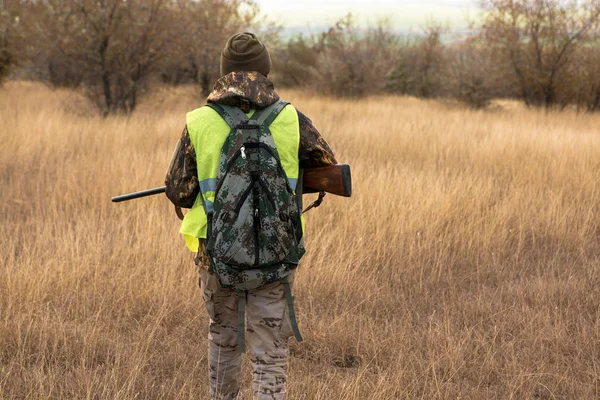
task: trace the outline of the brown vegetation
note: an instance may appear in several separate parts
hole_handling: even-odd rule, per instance
[[[0,85],[4,81],[9,74],[12,68],[16,62],[15,57],[15,50],[14,46],[16,45],[15,30],[19,22],[14,11],[13,7],[6,7],[4,0],[0,4]]]
[[[485,14],[482,27],[482,34],[488,46],[499,53],[500,58],[508,63],[513,74],[513,80],[518,89],[517,94],[528,105],[548,107],[573,103],[573,98],[565,95],[568,91],[568,86],[582,77],[577,75],[571,76],[574,80],[564,76],[564,70],[570,66],[573,70],[578,50],[595,38],[600,20],[600,2],[593,0],[588,1],[564,0],[482,0],[481,4]]]
[[[284,57],[277,57],[275,62],[276,78],[283,85],[310,88],[322,94],[345,97],[359,97],[384,91],[387,83],[387,77],[394,68],[393,60],[395,60],[399,42],[397,36],[391,33],[388,27],[382,25],[376,28],[364,30],[358,29],[352,16],[349,15],[339,21],[325,33],[308,38],[301,36],[291,39],[281,51]]]
[[[174,85],[194,83],[206,94],[219,76],[220,51],[230,34],[245,30],[256,31],[271,49],[274,67],[270,77],[280,86],[309,88],[321,94],[355,98],[379,94],[396,93],[424,98],[455,98],[474,108],[485,108],[493,98],[516,98],[533,107],[558,108],[576,107],[581,110],[594,111],[600,109],[600,84],[598,70],[600,55],[600,0],[479,0],[481,13],[474,19],[469,33],[453,38],[450,31],[435,21],[428,22],[421,34],[405,37],[397,34],[390,23],[367,29],[360,28],[350,14],[321,34],[293,36],[284,42],[277,26],[261,17],[257,4],[251,0],[189,0],[167,1],[76,0],[18,1],[0,2],[0,76],[14,60],[21,62],[15,76],[49,82],[56,87],[79,87],[104,115],[132,111],[150,86],[165,83]]]
[[[294,91],[281,93],[312,118],[336,150],[339,160],[353,165],[354,198],[327,197],[323,206],[307,214],[307,255],[298,274],[296,290],[299,320],[306,343],[291,345],[289,399],[336,399],[471,398],[475,399],[556,398],[590,399],[598,397],[599,292],[600,116],[571,113],[547,113],[523,108],[485,113],[443,106],[434,102],[395,97],[373,97],[358,101],[330,99]],[[207,398],[206,320],[192,259],[177,232],[179,223],[168,201],[162,196],[117,205],[109,203],[112,195],[159,185],[188,110],[196,106],[197,94],[186,89],[168,90],[144,100],[132,117],[86,117],[64,109],[80,102],[76,94],[66,90],[49,90],[37,84],[9,82],[0,92],[1,143],[0,264],[0,398],[72,398],[115,399],[146,398]],[[245,362],[245,388],[249,388],[250,375]]]
[[[20,56],[25,62],[26,77],[49,82],[56,87],[80,87],[87,98],[105,115],[132,112],[139,101],[139,95],[145,92],[152,80],[161,80],[175,84],[192,82],[200,84],[205,94],[219,76],[220,51],[229,36],[242,29],[259,30],[257,10],[252,2],[240,0],[167,1],[163,0],[101,0],[50,0],[42,2],[25,0],[17,7],[13,7],[21,18],[17,40],[22,48]],[[267,29],[264,36],[269,37]]]
[[[173,84],[194,83],[200,86],[203,95],[208,95],[214,84],[220,76],[220,53],[229,37],[243,30],[250,30],[259,34],[262,40],[272,45],[277,45],[276,35],[277,31],[271,31],[267,22],[260,19],[257,5],[250,1],[240,0],[205,0],[201,1],[180,1],[176,9],[171,9],[175,19],[178,32],[177,37],[172,39],[169,50],[169,57],[162,63],[161,72],[161,80]]]

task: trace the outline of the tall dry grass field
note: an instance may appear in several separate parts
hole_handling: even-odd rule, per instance
[[[523,110],[476,112],[413,99],[382,97],[355,102],[317,98],[301,92],[287,92],[283,96],[309,115],[327,138],[341,161],[353,164],[354,194],[352,200],[328,196],[323,206],[307,214],[307,254],[298,273],[296,292],[299,321],[306,342],[290,344],[289,399],[588,399],[600,397],[600,213],[600,116]],[[178,235],[178,220],[164,195],[113,205],[110,196],[161,185],[174,145],[184,125],[184,112],[201,105],[188,90],[164,91],[147,100],[133,116],[102,119],[91,114],[75,94],[28,83],[9,83],[0,93],[0,399],[114,399],[207,399],[207,321],[191,256]],[[244,384],[247,392],[251,375],[245,359]]]

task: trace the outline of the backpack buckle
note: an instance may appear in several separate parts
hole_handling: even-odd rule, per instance
[[[236,125],[236,129],[240,130],[244,130],[259,129],[260,127],[261,126],[255,123],[252,123],[248,120],[246,120],[241,123]]]

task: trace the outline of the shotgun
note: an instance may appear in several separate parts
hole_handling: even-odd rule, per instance
[[[303,193],[311,193],[324,192],[345,197],[351,197],[352,190],[350,166],[346,164],[336,164],[327,166],[307,169],[303,170]],[[116,196],[112,198],[112,202],[121,202],[163,193],[166,191],[166,186],[155,188],[123,195]]]

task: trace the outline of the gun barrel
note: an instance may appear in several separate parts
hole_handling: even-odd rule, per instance
[[[142,191],[132,193],[118,196],[112,197],[112,202],[120,202],[140,198],[144,197],[158,194],[166,192],[166,186],[161,186],[163,187],[159,187]]]

